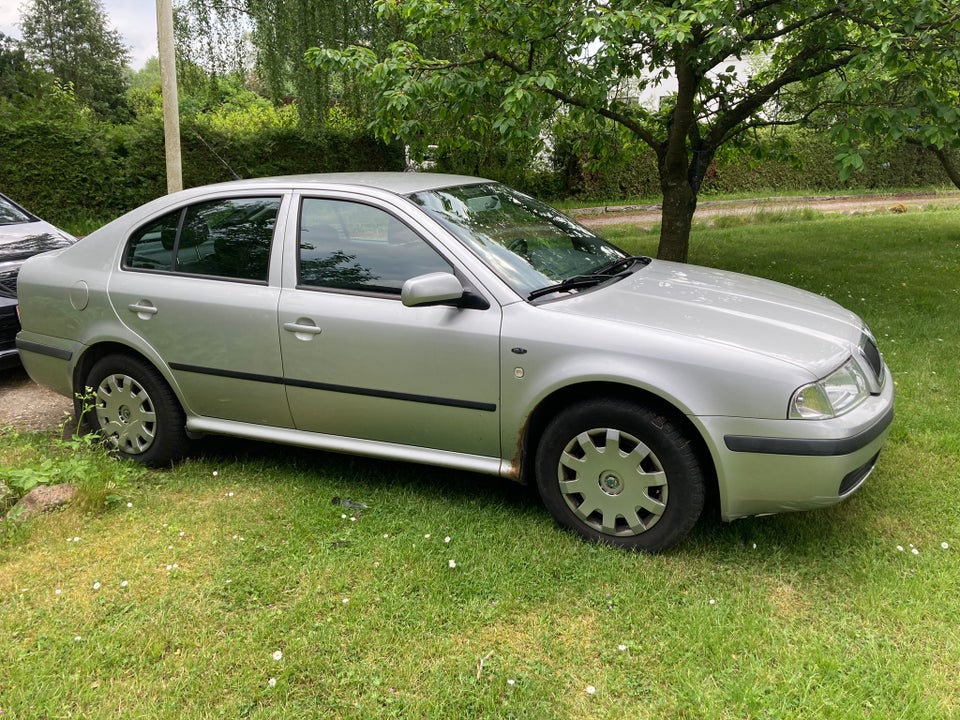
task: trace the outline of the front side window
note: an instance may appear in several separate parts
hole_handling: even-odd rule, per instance
[[[123,265],[129,269],[156,270],[225,278],[266,282],[268,277],[269,256],[280,198],[232,198],[194,204],[168,214],[137,230],[131,238]]]
[[[381,209],[360,203],[330,199],[306,198],[301,204],[298,282],[299,286],[381,293],[398,295],[405,281],[416,276],[437,272],[452,272],[450,265],[430,246],[410,228],[398,219]]]

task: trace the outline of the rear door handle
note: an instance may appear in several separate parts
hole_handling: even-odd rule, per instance
[[[148,320],[154,315],[158,313],[158,309],[148,300],[141,299],[135,303],[128,305],[128,309],[137,314],[137,317],[142,320]]]

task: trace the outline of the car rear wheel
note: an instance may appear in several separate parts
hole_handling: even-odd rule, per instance
[[[160,374],[151,366],[135,358],[123,355],[112,355],[103,358],[94,364],[87,377],[86,386],[92,389],[91,407],[83,414],[91,430],[100,435],[106,445],[122,456],[152,467],[168,465],[182,457],[187,451],[189,444],[185,429],[184,413],[175,395]]]
[[[703,474],[696,455],[684,430],[668,416],[642,405],[614,399],[599,399],[570,407],[553,419],[545,429],[536,454],[536,472],[538,489],[545,505],[559,523],[588,539],[628,549],[658,552],[677,544],[695,525],[703,510],[705,494]]]

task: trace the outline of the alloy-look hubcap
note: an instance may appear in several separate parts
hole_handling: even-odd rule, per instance
[[[667,478],[659,459],[643,442],[628,433],[612,428],[595,428],[579,434],[568,443],[562,452],[558,468],[559,486],[568,507],[585,524],[602,533],[619,536],[633,536],[647,531],[659,521],[666,509],[668,496]]]
[[[108,446],[131,455],[145,453],[154,442],[156,433],[156,415],[152,400],[142,385],[130,376],[122,374],[113,374],[103,378],[96,391],[96,417],[103,437]]]

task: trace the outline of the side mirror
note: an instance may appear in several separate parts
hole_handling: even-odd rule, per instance
[[[401,298],[403,305],[409,307],[450,302],[460,300],[464,294],[464,288],[460,280],[452,274],[443,272],[437,272],[411,278],[404,283],[401,290]]]

